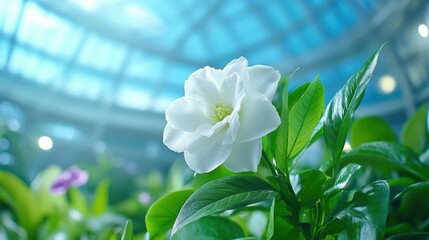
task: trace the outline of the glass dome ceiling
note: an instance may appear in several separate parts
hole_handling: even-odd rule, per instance
[[[191,72],[207,65],[221,68],[232,59],[245,56],[251,65],[260,64],[272,65],[287,76],[299,68],[292,80],[292,87],[313,79],[318,73],[325,86],[326,94],[329,99],[353,72],[357,70],[369,54],[384,42],[389,41],[381,57],[379,66],[370,85],[359,113],[384,115],[394,121],[402,121],[420,103],[428,100],[429,95],[427,39],[419,35],[417,28],[420,24],[427,24],[429,1],[318,0],[234,1],[208,0],[203,2],[192,0],[175,1],[133,0],[1,0],[0,5],[0,101],[16,111],[21,111],[19,121],[21,131],[34,138],[41,135],[48,135],[59,141],[58,149],[40,157],[53,158],[57,157],[70,162],[77,157],[87,158],[94,152],[108,151],[126,162],[142,162],[157,166],[166,166],[179,156],[167,150],[162,144],[162,130],[165,124],[163,112],[170,102],[183,95],[183,83]],[[72,152],[69,158],[62,155],[64,151]]]

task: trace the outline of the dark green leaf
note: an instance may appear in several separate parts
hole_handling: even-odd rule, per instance
[[[403,128],[401,134],[401,140],[404,145],[410,148],[415,152],[419,154],[424,150],[423,148],[425,143],[427,130],[428,126],[427,125],[427,116],[429,107],[429,103],[424,105],[422,105],[406,123]]]
[[[294,189],[297,194],[298,199],[300,200],[303,207],[312,207],[320,198],[322,194],[322,187],[325,182],[327,178],[326,174],[318,170],[307,170],[298,174],[298,178],[294,187]]]
[[[347,233],[349,239],[378,239],[384,230],[388,212],[389,200],[389,187],[386,181],[376,181],[364,187],[360,191],[356,192],[352,200],[345,209],[336,215],[336,218],[342,220],[345,226]]]
[[[396,196],[395,196],[394,200],[401,200],[399,207],[396,212],[397,218],[410,223],[416,223],[421,220],[425,220],[429,215],[429,204],[428,206],[429,198],[429,182],[418,182],[420,183],[413,184],[409,186]]]
[[[131,221],[129,220],[127,220],[125,225],[123,234],[122,235],[121,240],[133,240],[133,225]]]
[[[423,240],[427,240],[429,236],[429,232],[415,232],[413,233],[405,233],[392,236],[389,237],[385,239],[387,240]]]
[[[288,94],[288,81],[286,81],[285,84],[282,95],[281,121],[280,125],[275,132],[276,139],[274,146],[275,146],[274,153],[277,164],[280,170],[284,172],[288,172],[287,154],[288,138],[289,115]]]
[[[231,239],[241,238],[245,236],[244,235],[243,231],[238,224],[226,218],[213,216],[209,216],[200,219],[189,224],[185,226],[171,237],[172,240],[177,240],[200,239],[208,240]]]
[[[348,164],[348,165],[342,168],[339,173],[336,179],[335,180],[334,185],[328,189],[324,192],[325,197],[329,198],[331,196],[346,188],[350,182],[350,181],[354,175],[361,167],[360,165],[356,164]]]
[[[209,215],[227,210],[241,207],[269,199],[273,198],[277,193],[269,184],[260,178],[255,176],[246,176],[234,175],[224,178],[215,180],[206,184],[194,192],[185,203],[180,211],[180,212],[173,227],[173,234],[188,224]]]
[[[364,144],[343,155],[341,161],[343,165],[351,163],[357,163],[363,166],[369,166],[377,170],[382,173],[391,174],[391,171],[395,170],[401,173],[414,177],[418,179],[427,180],[429,179],[429,167],[420,162],[419,157],[411,150],[399,144],[391,142],[374,142],[370,143]]]
[[[293,103],[288,105],[290,106],[289,117],[288,143],[287,160],[297,155],[308,143],[315,127],[318,123],[323,112],[324,104],[324,89],[318,77],[316,78],[297,99],[292,101]],[[289,96],[294,96],[293,93]]]
[[[324,135],[325,141],[330,151],[334,161],[334,170],[338,171],[339,160],[346,140],[348,130],[352,120],[353,114],[358,107],[363,97],[365,90],[377,63],[379,53],[382,47],[380,47],[366,62],[359,71],[349,78],[347,82],[343,87],[333,98],[328,105],[324,117]]]
[[[352,147],[356,147],[364,143],[379,141],[387,141],[396,142],[396,136],[394,132],[387,122],[382,118],[373,116],[375,117],[365,117],[359,118],[353,121],[350,131],[350,142]]]
[[[15,222],[11,214],[8,212],[3,211],[0,215],[0,237],[6,237],[6,239],[12,239],[10,240],[17,239],[17,240],[24,239],[28,239],[27,234],[23,228],[16,223]]]
[[[194,191],[195,190],[183,190],[181,191],[173,192],[161,198],[151,205],[145,217],[147,230],[148,230],[151,239],[163,239],[167,231],[172,228],[175,221],[178,215],[180,210],[185,202]]]

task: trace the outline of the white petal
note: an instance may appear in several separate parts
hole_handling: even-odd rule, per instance
[[[187,132],[174,129],[171,125],[167,123],[163,133],[163,143],[170,149],[176,152],[182,152],[189,148],[187,147],[200,137],[196,134],[192,132]]]
[[[204,69],[200,69],[193,73],[189,77],[185,82],[185,97],[189,97],[202,100],[202,102],[206,103],[208,108],[212,109],[207,109],[208,112],[212,112],[215,105],[220,99],[219,88],[217,84],[221,85],[221,82],[223,82],[225,77],[223,71],[214,69],[209,67],[205,67]]]
[[[248,91],[257,91],[263,94],[271,101],[277,89],[278,84],[280,77],[280,73],[271,67],[263,65],[256,65],[248,68],[249,78],[246,83],[246,87]]]
[[[192,132],[196,130],[200,125],[204,124],[213,123],[214,119],[207,114],[202,106],[202,102],[196,99],[187,97],[183,97],[175,100],[166,110],[166,120],[174,129]]]
[[[227,117],[229,126],[227,130],[226,131],[225,136],[223,142],[223,144],[231,144],[235,141],[236,137],[237,134],[240,127],[239,117],[238,112],[234,112],[229,116]]]
[[[230,104],[234,109],[237,105],[241,104],[241,102],[245,94],[245,83],[243,79],[236,73],[234,73],[228,77],[222,84],[220,89],[220,93],[222,97],[223,102],[221,103]]]
[[[236,143],[232,145],[232,150],[226,161],[224,162],[224,166],[230,170],[236,172],[248,171],[252,171],[256,172],[259,163],[261,158],[262,150],[262,141],[260,138],[255,140],[243,143]]]
[[[240,128],[238,132],[236,141],[240,142],[244,142],[254,140],[260,138],[265,135],[276,129],[280,124],[280,118],[275,108],[271,102],[262,94],[258,92],[254,92],[250,94],[247,94],[243,101],[239,115],[240,115]]]
[[[222,144],[224,136],[224,131],[218,131],[211,138],[202,137],[193,143],[184,154],[185,160],[189,167],[193,170],[198,173],[204,173],[212,171],[223,163],[231,152],[231,145],[227,144]]]
[[[240,74],[239,75],[243,74],[247,72],[248,64],[248,60],[243,57],[238,58],[240,59],[235,59],[233,60],[225,66],[223,70],[226,74],[228,76],[235,72],[236,73]]]

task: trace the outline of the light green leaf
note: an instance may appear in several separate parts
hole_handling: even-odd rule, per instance
[[[191,184],[189,185],[193,188],[196,189],[202,186],[207,183],[217,179],[232,175],[235,173],[227,169],[224,165],[220,165],[220,166],[210,172],[201,174],[197,173],[192,180]]]
[[[101,181],[98,186],[95,192],[93,201],[92,202],[92,206],[91,210],[94,215],[99,215],[103,213],[107,210],[108,206],[108,191],[110,183],[106,178],[105,180]]]
[[[425,180],[429,180],[429,166],[420,163],[419,156],[408,148],[396,143],[390,142],[374,142],[370,143],[364,144],[343,155],[341,162],[344,165],[351,163],[356,163],[365,166],[369,166],[377,170],[382,173],[389,174],[395,170],[399,172],[418,179]]]
[[[359,118],[353,121],[350,131],[350,142],[352,147],[356,147],[364,143],[379,141],[387,141],[396,142],[396,136],[394,132],[387,122],[382,118],[373,116],[371,117],[365,117]]]
[[[200,239],[208,240],[231,239],[241,238],[245,236],[244,235],[243,231],[238,224],[226,218],[212,216],[208,216],[191,223],[184,227],[172,236],[171,240],[177,240]]]
[[[124,230],[122,235],[121,240],[133,240],[133,225],[131,221],[129,220],[127,220],[125,225]]]
[[[314,81],[312,81],[301,95],[296,100],[292,100],[289,104],[290,109],[289,116],[289,123],[287,153],[287,160],[295,156],[306,146],[309,141],[314,129],[318,123],[323,112],[324,104],[324,88],[317,76]],[[295,96],[294,91],[290,96],[291,100]],[[297,89],[300,91],[303,89],[299,88]]]
[[[383,233],[387,217],[389,205],[389,187],[386,181],[376,181],[364,187],[360,191],[356,192],[352,200],[345,209],[336,215],[336,218],[340,219],[344,223],[347,233],[349,239],[379,239],[382,234]]]
[[[171,193],[161,198],[151,205],[145,217],[147,230],[148,230],[151,239],[163,239],[168,230],[172,228],[175,221],[178,215],[180,210],[185,202],[194,191],[195,190],[183,190]]]
[[[87,215],[89,212],[88,208],[88,204],[85,198],[85,197],[80,190],[74,187],[73,187],[68,190],[68,194],[70,198],[70,203],[71,207],[77,210],[84,215]]]
[[[184,204],[174,224],[172,234],[176,233],[179,230],[190,223],[195,221],[203,217],[230,209],[234,209],[269,199],[273,198],[277,193],[267,182],[256,176],[248,176],[235,175],[215,180],[206,184],[194,192]]]
[[[272,238],[274,234],[274,227],[275,221],[274,223],[275,213],[275,204],[276,200],[274,199],[273,199],[270,210],[269,220],[266,232],[266,239],[268,240],[272,239]]]
[[[343,87],[333,98],[328,105],[324,117],[324,136],[326,144],[332,155],[334,163],[334,170],[336,173],[339,169],[339,161],[346,139],[349,128],[352,120],[353,114],[358,107],[364,95],[365,90],[371,77],[377,63],[378,56],[382,46],[369,58],[359,71],[349,78],[349,79]]]
[[[404,145],[410,148],[415,152],[419,154],[422,153],[426,138],[427,130],[428,126],[427,125],[427,117],[429,106],[429,104],[425,104],[420,107],[414,114],[411,118],[408,119],[403,128],[401,134],[401,140]]]
[[[17,177],[11,173],[4,171],[0,171],[0,202],[2,202],[9,206],[13,211],[16,214],[19,225],[23,227],[27,232],[29,239],[34,239],[36,230],[42,219],[43,215],[42,211],[37,207],[37,203],[34,196],[28,187]]]

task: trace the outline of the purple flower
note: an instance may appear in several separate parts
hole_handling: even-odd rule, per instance
[[[64,194],[67,190],[69,188],[72,186],[76,186],[76,187],[84,185],[88,180],[89,175],[87,171],[83,170],[76,166],[72,166],[61,174],[52,185],[50,191],[54,194]]]

